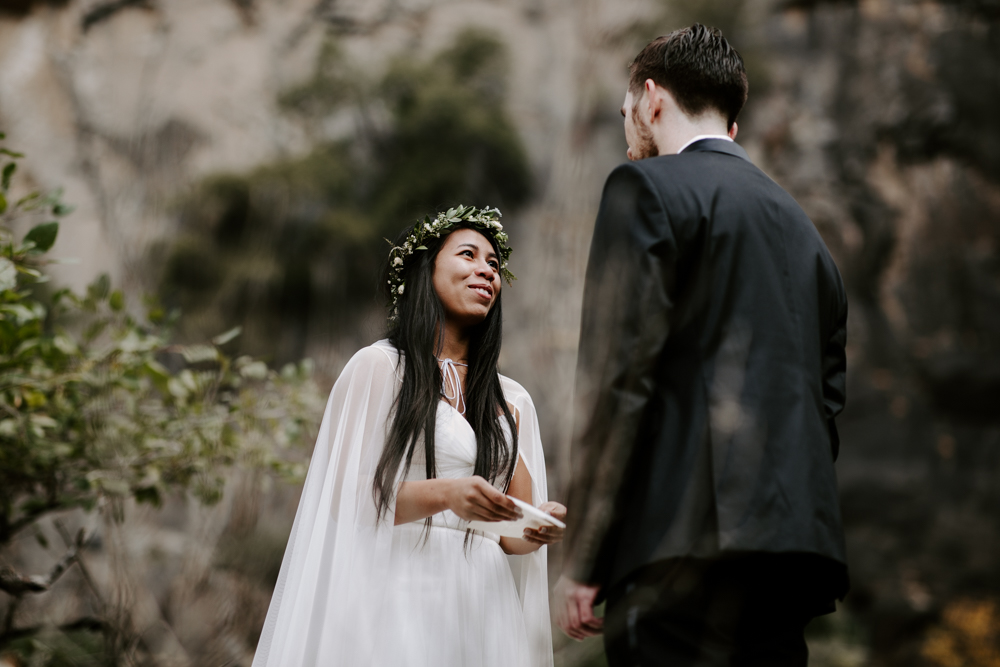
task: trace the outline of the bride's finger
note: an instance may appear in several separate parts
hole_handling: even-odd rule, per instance
[[[482,498],[481,505],[490,511],[501,517],[499,520],[504,520],[513,521],[521,518],[521,511],[503,495],[498,492],[496,495],[485,493],[482,494]]]
[[[505,521],[516,520],[517,517],[504,509],[496,506],[485,497],[480,499],[475,505],[474,510],[478,516],[478,520],[489,521]]]
[[[493,522],[508,520],[506,516],[497,512],[492,510],[488,505],[473,505],[469,512],[473,520]]]
[[[550,545],[558,542],[563,539],[563,529],[552,527],[543,527],[539,529],[525,529],[524,536],[524,540],[534,543],[546,545]]]

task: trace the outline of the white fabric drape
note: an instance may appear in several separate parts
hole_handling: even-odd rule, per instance
[[[403,369],[395,347],[383,340],[359,351],[347,364],[331,392],[254,662],[252,667],[306,667],[392,665],[459,667],[500,664],[502,658],[533,667],[550,667],[552,663],[545,548],[526,556],[504,556],[494,538],[478,533],[466,548],[463,526],[453,524],[456,517],[435,516],[434,527],[424,533],[420,522],[393,527],[394,508],[378,523],[372,492],[373,480]],[[532,478],[532,501],[537,506],[547,499],[545,467],[536,414],[529,395],[518,383],[501,376],[504,395],[518,414],[520,455]],[[438,440],[443,430],[468,428],[461,416],[442,401],[436,434],[436,453],[447,458]],[[423,470],[416,456],[408,478]]]

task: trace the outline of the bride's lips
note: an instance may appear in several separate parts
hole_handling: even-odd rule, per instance
[[[469,288],[482,298],[488,301],[492,300],[493,290],[491,286],[486,284],[475,284],[473,285],[469,285]]]

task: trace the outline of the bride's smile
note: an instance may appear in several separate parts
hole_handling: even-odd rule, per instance
[[[489,240],[475,229],[459,229],[447,237],[435,261],[433,284],[444,309],[447,321],[462,326],[471,326],[479,323],[487,316],[495,301],[500,289],[499,261]]]

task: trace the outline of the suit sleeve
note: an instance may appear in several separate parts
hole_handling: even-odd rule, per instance
[[[669,335],[677,245],[664,207],[657,192],[639,167],[626,163],[611,173],[605,186],[594,231],[585,284],[575,391],[574,437],[572,446],[573,476],[569,497],[566,574],[577,581],[600,583],[605,576],[607,547],[614,539],[609,533],[628,464],[634,453],[638,426],[655,386],[655,367]]]
[[[846,401],[846,353],[847,321],[847,302],[843,287],[838,275],[837,309],[832,332],[827,341],[823,357],[823,401],[831,443],[832,456],[835,461],[839,454],[839,435],[834,418],[844,409]]]

